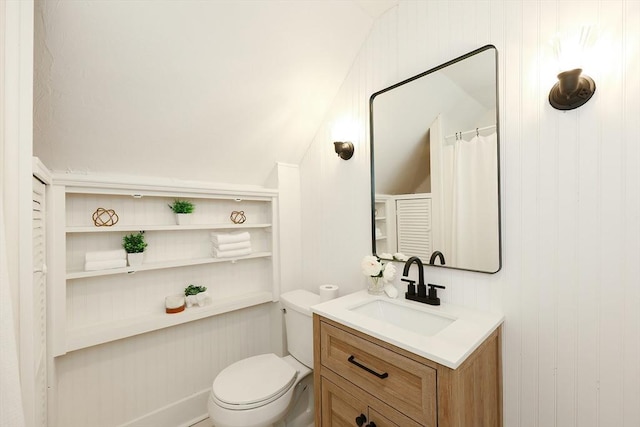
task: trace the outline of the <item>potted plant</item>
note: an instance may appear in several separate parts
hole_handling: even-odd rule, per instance
[[[169,206],[176,215],[176,220],[178,225],[183,225],[191,223],[191,218],[190,214],[192,214],[195,208],[194,204],[192,202],[185,200],[176,200]]]
[[[122,245],[127,253],[128,266],[138,266],[142,264],[144,255],[144,251],[148,244],[145,241],[143,232],[133,234],[125,235],[123,239]]]
[[[209,298],[209,293],[205,291],[208,289],[204,286],[193,285],[191,284],[186,287],[184,292],[186,300],[187,307],[197,304],[199,306],[204,306],[207,302]]]

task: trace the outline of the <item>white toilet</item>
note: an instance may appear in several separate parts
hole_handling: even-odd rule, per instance
[[[239,361],[223,369],[214,380],[208,403],[208,412],[214,427],[310,427],[314,425],[313,372],[313,333],[312,314],[309,307],[320,302],[320,296],[304,290],[296,290],[282,294],[280,298],[285,312],[285,325],[288,351],[291,354],[282,358],[272,353],[250,357]]]

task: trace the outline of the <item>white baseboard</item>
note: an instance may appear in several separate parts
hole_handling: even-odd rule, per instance
[[[136,419],[120,425],[119,427],[188,427],[208,417],[207,410],[207,402],[211,389],[207,388],[182,399],[165,406]]]

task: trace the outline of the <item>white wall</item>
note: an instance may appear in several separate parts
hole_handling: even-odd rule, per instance
[[[50,169],[57,171],[72,170],[147,176],[168,176],[187,180],[262,185],[277,162],[299,162],[373,23],[373,19],[354,1],[331,0],[245,1],[137,0],[119,1],[69,0],[37,0],[35,22],[34,151]]]
[[[368,97],[374,92],[483,45],[493,43],[499,51],[502,193],[503,269],[495,275],[426,269],[428,281],[448,286],[442,295],[445,301],[504,312],[504,426],[579,427],[611,426],[634,427],[640,425],[640,192],[640,45],[640,1],[488,1],[403,1],[377,21],[329,113],[301,165],[303,225],[303,274],[306,287],[312,288],[325,281],[340,284],[343,293],[363,288],[365,281],[358,268],[361,257],[370,252],[369,162],[367,141]],[[599,24],[608,55],[594,58],[599,66],[586,73],[596,80],[597,92],[590,102],[576,111],[562,112],[550,108],[546,97],[556,77],[546,43],[556,32],[573,29],[582,24]],[[344,116],[361,123],[355,156],[346,163],[335,156],[330,136],[331,125]]]

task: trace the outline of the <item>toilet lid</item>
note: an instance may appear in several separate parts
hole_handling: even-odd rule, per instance
[[[222,370],[213,383],[212,389],[214,397],[218,400],[221,405],[237,409],[246,409],[261,406],[276,399],[285,393],[295,382],[298,373],[293,367],[276,355],[272,353],[250,357],[239,361]]]

